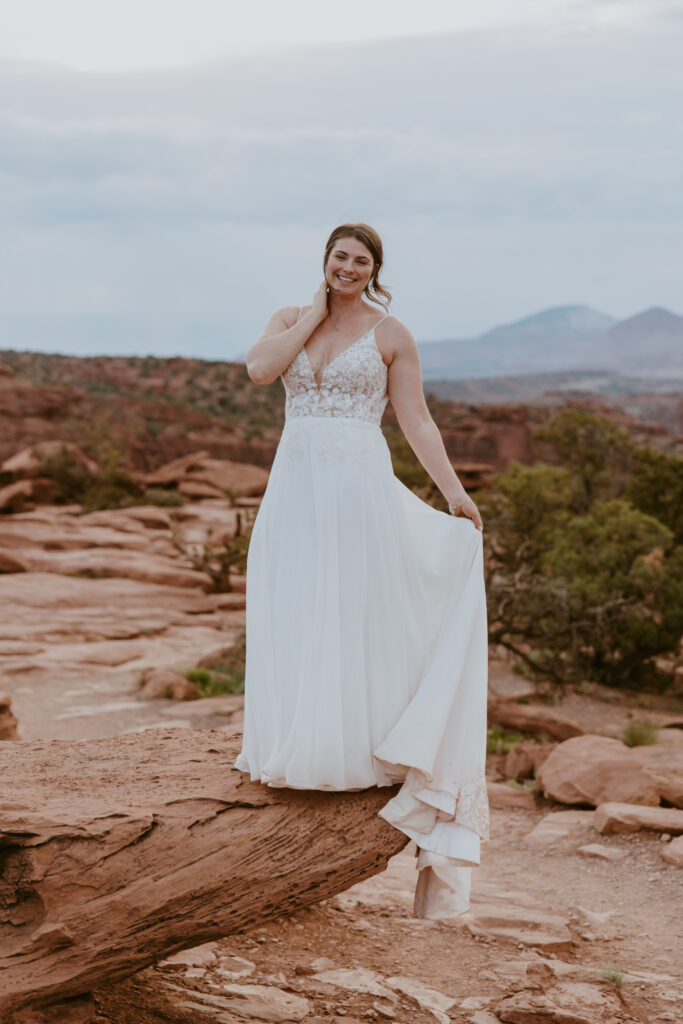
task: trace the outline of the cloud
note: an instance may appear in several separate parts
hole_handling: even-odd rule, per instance
[[[588,301],[628,313],[637,293],[661,282],[664,294],[648,294],[648,300],[683,305],[668,262],[680,241],[682,144],[676,130],[683,73],[679,59],[680,33],[648,30],[571,35],[514,30],[301,51],[261,60],[216,63],[189,71],[119,76],[74,74],[10,63],[0,69],[0,86],[9,100],[0,113],[0,221],[16,245],[0,282],[0,344],[62,342],[70,337],[112,346],[112,337],[184,344],[195,333],[206,353],[214,352],[220,323],[231,336],[248,336],[276,304],[307,299],[318,278],[319,251],[328,228],[345,219],[365,219],[384,227],[403,263],[388,261],[395,280],[428,295],[429,310],[420,308],[420,295],[404,303],[419,336],[466,333],[558,301]],[[434,270],[411,267],[411,236],[443,272],[470,283],[455,311],[447,289],[433,285]],[[632,250],[626,263],[613,252],[617,238]],[[524,276],[517,261],[514,251],[525,254]],[[609,270],[618,263],[621,281]]]

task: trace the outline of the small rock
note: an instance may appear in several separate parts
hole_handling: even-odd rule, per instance
[[[666,862],[683,868],[683,834],[677,838],[671,841],[661,852],[661,856]]]
[[[255,969],[255,964],[251,961],[236,955],[231,955],[221,958],[216,973],[231,980],[237,980],[240,978],[249,976]]]
[[[455,1004],[456,999],[427,986],[420,980],[402,976],[395,976],[386,979],[387,985],[414,1000],[421,1009],[425,1009],[432,1013],[440,1024],[450,1024],[450,1019],[446,1011]]]
[[[388,1002],[377,1000],[373,1002],[373,1007],[377,1014],[384,1019],[394,1020],[396,1015],[396,1009]]]
[[[491,1001],[491,997],[468,997],[460,1003],[460,1008],[464,1010],[477,1010],[485,1008]]]
[[[157,966],[162,969],[172,970],[184,967],[204,967],[213,964],[216,958],[217,948],[217,942],[209,942],[193,948],[180,951],[170,956],[159,962]]]
[[[226,1007],[246,1017],[255,1018],[260,1022],[298,1022],[307,1016],[310,1006],[308,999],[284,991],[276,987],[259,985],[247,985],[231,984],[222,987],[222,999]]]
[[[618,848],[606,846],[598,843],[594,843],[579,847],[577,852],[585,857],[594,858],[615,862],[621,860],[626,855],[626,851]]]
[[[193,700],[198,698],[197,686],[180,674],[168,669],[149,668],[144,671],[141,676],[142,685],[138,695],[140,699],[172,698],[178,700]]]
[[[534,810],[536,806],[534,794],[524,789],[518,789],[503,783],[487,782],[487,788],[488,798],[490,806],[497,809],[511,809]]]
[[[383,977],[376,972],[363,968],[337,968],[335,969],[326,969],[313,975],[312,980],[346,989],[351,991],[383,997],[393,1000],[397,998],[384,981]]]

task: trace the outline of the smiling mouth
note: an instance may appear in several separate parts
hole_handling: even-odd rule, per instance
[[[338,279],[342,281],[345,281],[350,283],[354,283],[356,279],[347,277],[341,275],[337,275]]]

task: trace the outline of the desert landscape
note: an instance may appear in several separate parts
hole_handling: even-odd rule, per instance
[[[650,657],[656,675],[636,688],[588,678],[572,684],[526,673],[505,635],[491,643],[487,779],[493,832],[473,881],[472,909],[459,919],[435,921],[412,918],[415,848],[377,817],[385,793],[314,794],[302,812],[296,796],[253,784],[232,768],[242,721],[246,554],[250,527],[265,485],[283,417],[280,390],[251,388],[242,366],[189,360],[83,359],[5,352],[0,356],[0,743],[3,870],[0,933],[3,1020],[11,1024],[183,1024],[263,1022],[441,1024],[677,1023],[683,1019],[683,923],[683,665],[679,648]],[[494,499],[503,477],[536,470],[558,406],[517,403],[472,405],[432,396],[429,404],[462,480],[490,503],[492,530],[499,521]],[[683,439],[662,424],[613,408],[610,423],[637,445],[677,466]],[[426,500],[439,501],[404,448],[389,413],[384,425],[397,472]],[[562,408],[589,417],[606,407],[573,397]],[[502,608],[493,583],[491,610]]]

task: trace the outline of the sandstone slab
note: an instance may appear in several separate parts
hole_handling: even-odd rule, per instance
[[[566,844],[567,840],[578,837],[594,827],[595,811],[586,811],[574,810],[552,812],[544,816],[529,834],[525,837],[525,841],[535,845],[544,846],[552,846],[557,843]]]
[[[512,700],[493,699],[488,701],[488,723],[498,725],[525,733],[546,736],[554,739],[563,740],[583,734],[585,730],[576,722],[567,716],[544,704],[522,703]]]
[[[683,810],[676,808],[652,807],[615,802],[601,804],[595,811],[595,828],[602,834],[633,832],[646,829],[673,834],[683,834]]]
[[[537,777],[537,784],[546,796],[565,804],[579,804],[595,806],[608,802],[620,802],[656,806],[660,799],[659,788],[633,751],[617,740],[602,736],[589,734],[564,741],[555,748],[540,768]]]

